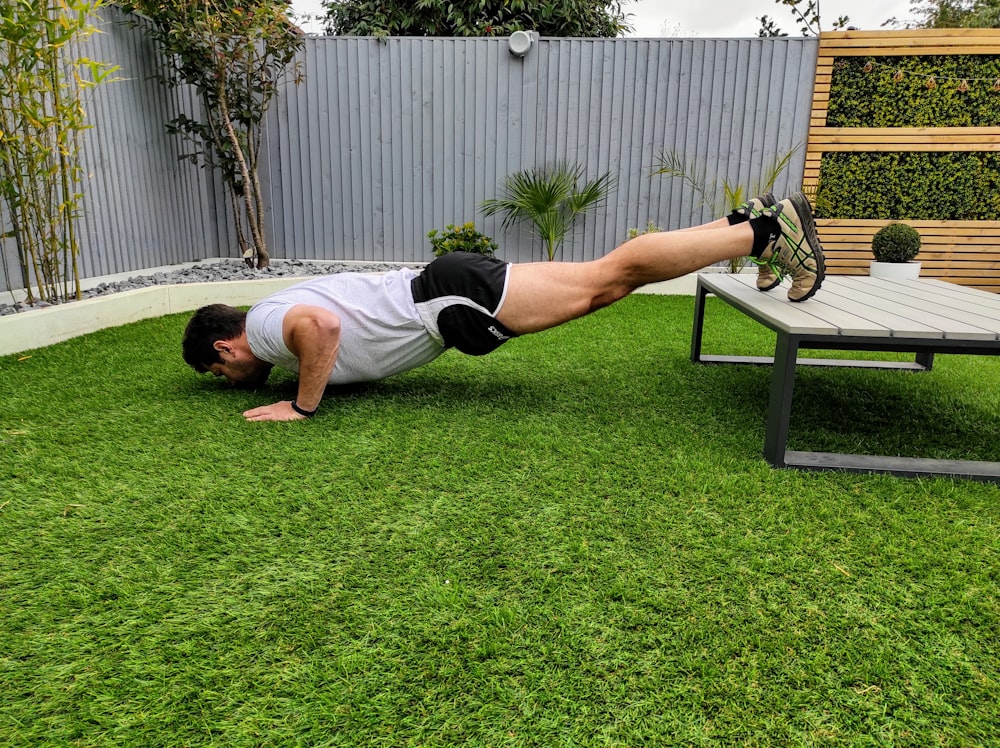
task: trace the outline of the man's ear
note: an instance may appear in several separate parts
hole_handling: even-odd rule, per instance
[[[224,352],[233,356],[234,348],[231,341],[223,340],[218,340],[213,343],[213,349],[220,353]]]

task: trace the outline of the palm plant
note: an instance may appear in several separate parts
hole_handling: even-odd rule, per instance
[[[489,217],[501,212],[505,216],[501,226],[505,229],[523,221],[528,221],[545,244],[549,261],[554,260],[556,252],[578,216],[595,207],[608,196],[614,185],[614,180],[608,171],[578,188],[579,183],[585,173],[585,166],[578,164],[574,165],[563,161],[550,165],[523,170],[505,178],[502,197],[485,200],[481,205],[484,214]]]
[[[719,216],[734,209],[751,197],[771,190],[780,175],[789,164],[793,156],[800,146],[796,145],[786,153],[775,157],[758,180],[748,189],[746,185],[735,184],[724,178],[721,183],[708,180],[707,168],[695,159],[674,151],[664,151],[655,156],[660,165],[652,174],[680,178],[697,194],[701,197],[701,203],[711,208],[714,215]]]
[[[745,185],[735,184],[726,179],[721,182],[709,180],[706,167],[695,159],[674,151],[662,151],[656,156],[659,166],[652,174],[679,178],[701,197],[701,204],[710,207],[714,216],[722,216],[732,211],[752,197],[772,190],[779,176],[789,164],[793,156],[800,146],[796,145],[783,155],[776,156],[755,184],[749,190]],[[730,272],[737,272],[745,262],[745,258],[738,258],[730,261]]]

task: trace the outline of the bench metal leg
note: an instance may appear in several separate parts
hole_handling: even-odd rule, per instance
[[[771,380],[764,446],[764,457],[774,467],[784,467],[790,421],[798,347],[798,340],[793,336],[779,333],[777,339]]]
[[[703,286],[699,279],[697,287],[695,298],[694,321],[693,322],[690,358],[693,363],[701,363],[701,350],[702,346],[705,304],[708,293],[707,289]]]
[[[786,454],[786,467],[814,471],[834,471],[869,474],[881,473],[910,478],[917,477],[948,477],[983,482],[1000,483],[1000,463],[995,462],[902,457],[799,451],[788,450]]]
[[[987,482],[1000,482],[1000,463],[993,462],[865,455],[787,450],[797,356],[800,341],[796,335],[779,334],[776,345],[770,390],[764,446],[764,457],[773,467],[812,470],[827,470],[862,473],[885,473],[907,477],[921,477],[944,476]],[[917,363],[929,370],[933,362],[933,353],[917,353]]]

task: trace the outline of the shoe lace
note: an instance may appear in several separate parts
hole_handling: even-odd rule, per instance
[[[772,251],[768,259],[748,257],[749,261],[758,266],[767,267],[781,282],[785,276],[785,269],[781,262],[777,252]],[[770,247],[777,241],[777,236],[771,236]]]
[[[782,261],[775,245],[782,234],[780,227],[781,215],[784,209],[783,205],[779,203],[772,206],[765,207],[760,214],[774,218],[779,224],[779,231],[771,234],[767,248],[763,254],[769,254],[768,259],[751,257],[747,258],[757,266],[767,267],[777,278],[779,282],[783,280],[789,270]]]

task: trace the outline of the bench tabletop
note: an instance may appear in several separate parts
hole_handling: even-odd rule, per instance
[[[787,301],[787,284],[764,294],[755,288],[755,274],[702,273],[698,277],[698,284],[775,331],[801,335],[920,338],[977,341],[1000,341],[1000,295],[931,279],[895,281],[864,276],[828,276],[817,294],[806,302],[794,303]]]

